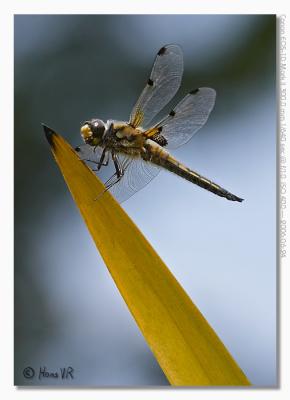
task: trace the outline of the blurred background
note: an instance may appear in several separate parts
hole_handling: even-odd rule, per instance
[[[84,120],[92,118],[127,120],[131,109],[147,80],[156,52],[166,43],[179,43],[184,51],[184,79],[175,103],[191,89],[201,86],[213,87],[217,92],[216,105],[207,123],[186,146],[172,153],[190,167],[244,199],[242,204],[226,201],[167,172],[162,172],[146,187],[122,205],[154,247],[209,322],[250,380],[255,386],[271,386],[276,384],[276,116],[275,67],[276,16],[271,15],[102,15],[16,15],[15,20],[15,385],[145,386],[169,384],[135,323],[96,249],[53,159],[40,124],[44,122],[61,134],[74,146],[80,144],[79,127]],[[23,369],[28,366],[33,367],[37,375],[41,366],[51,373],[69,365],[74,368],[74,380],[24,378]]]

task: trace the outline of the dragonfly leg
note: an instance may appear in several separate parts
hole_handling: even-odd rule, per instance
[[[116,154],[112,151],[111,154],[112,158],[115,168],[115,173],[104,183],[105,187],[105,190],[98,195],[94,200],[98,200],[101,196],[111,188],[117,183],[120,181],[124,174],[124,170]]]
[[[102,165],[103,166],[107,166],[109,162],[109,155],[107,151],[106,153],[106,148],[104,148],[100,158],[99,161],[94,161],[96,160],[81,158],[80,156],[80,161],[90,162],[97,165],[97,169],[93,169],[93,171],[99,171]],[[79,146],[74,148],[75,151],[80,152],[81,150]],[[96,152],[97,146],[94,146],[93,150],[94,154]],[[107,154],[107,160],[104,162],[105,157]]]
[[[119,178],[123,176],[124,174],[123,168],[119,161],[118,157],[117,156],[113,151],[112,153],[111,153],[115,168],[117,177]]]
[[[106,190],[108,190],[114,185],[118,182],[120,181],[124,174],[124,171],[122,165],[121,165],[117,156],[114,152],[111,153],[113,162],[115,167],[115,173],[105,182]],[[116,178],[113,182],[112,180],[115,176]]]
[[[95,169],[92,170],[94,171],[98,171],[100,170],[102,166],[107,166],[109,161],[109,157],[107,152],[106,154],[106,149],[104,149],[101,156],[99,161],[98,162],[92,161],[90,162],[94,162],[97,166],[97,168]],[[104,163],[104,160],[107,153],[107,159]]]

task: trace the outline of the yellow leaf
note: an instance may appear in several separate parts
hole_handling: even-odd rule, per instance
[[[44,126],[45,132],[54,155],[72,195],[105,262],[119,290],[162,369],[172,385],[190,386],[217,385],[249,385],[250,383],[218,337],[186,293],[152,247],[115,199],[107,192],[96,201],[96,197],[104,190],[103,184],[85,164],[65,140],[50,129]]]

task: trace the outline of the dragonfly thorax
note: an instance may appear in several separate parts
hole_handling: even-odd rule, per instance
[[[98,119],[93,119],[89,121],[86,121],[82,126],[80,132],[81,130],[81,135],[85,143],[90,145],[92,146],[96,146],[100,144],[103,138],[106,128],[105,124],[102,120]]]

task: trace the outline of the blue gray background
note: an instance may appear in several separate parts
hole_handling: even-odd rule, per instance
[[[20,385],[51,385],[126,386],[168,385],[168,381],[154,358],[100,257],[71,197],[46,143],[40,123],[44,122],[66,137],[74,145],[80,144],[79,128],[82,121],[94,117],[126,120],[148,76],[156,51],[166,43],[178,43],[183,47],[185,66],[184,81],[175,101],[197,86],[211,86],[218,92],[216,105],[205,127],[185,146],[174,152],[177,157],[192,168],[246,200],[241,204],[229,202],[195,186],[167,172],[163,172],[144,189],[123,204],[124,208],[140,228],[207,319],[254,385],[269,386],[276,384],[276,171],[275,16],[236,15],[138,16],[65,16],[17,15],[15,19],[15,384]],[[70,365],[75,369],[74,381],[51,378],[37,380],[39,367],[45,367],[51,372]],[[25,380],[22,371],[29,365],[37,371],[34,378]]]

